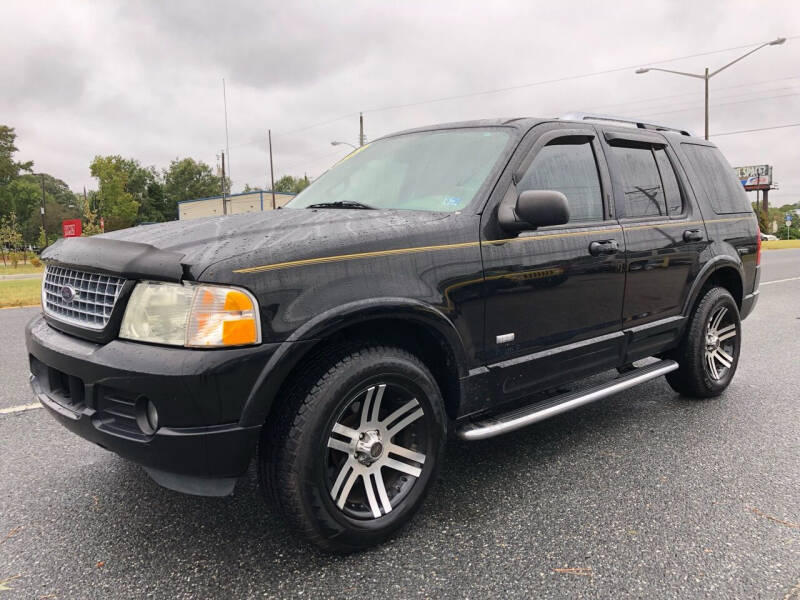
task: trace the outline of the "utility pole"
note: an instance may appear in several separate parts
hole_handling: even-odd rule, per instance
[[[272,196],[272,209],[275,210],[276,208],[276,204],[275,189],[274,180],[273,157],[271,139],[271,128],[268,132],[269,160],[270,158],[270,181],[271,183],[270,188]]]
[[[223,215],[227,214],[226,186],[225,156],[225,152],[223,150],[221,154],[222,158],[221,160],[222,170],[222,188],[223,210]]]
[[[47,248],[47,236],[45,220],[45,207],[46,203],[45,196],[45,183],[44,174],[40,174],[41,182],[42,197],[41,204],[41,211],[42,229],[44,233],[44,244]]]
[[[359,146],[364,146],[365,142],[364,133],[364,128],[363,113],[360,113],[359,119],[360,123]]]
[[[704,79],[705,83],[705,139],[708,140],[709,138],[709,78],[709,70],[706,66]]]
[[[226,151],[228,155],[228,176],[231,177],[230,169],[231,169],[230,161],[229,142],[228,128],[227,109],[227,104],[226,91],[225,80],[223,77],[222,81],[223,87],[224,111],[225,126],[226,142]]]

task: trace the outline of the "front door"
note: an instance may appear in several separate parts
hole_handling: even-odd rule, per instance
[[[485,276],[486,317],[485,358],[497,401],[512,400],[595,371],[618,366],[622,350],[621,313],[625,282],[623,233],[613,214],[609,177],[595,129],[591,126],[549,123],[536,126],[524,141],[516,162],[512,161],[513,177],[501,204],[512,202],[525,190],[558,190],[566,196],[570,211],[569,223],[515,233],[502,230],[496,222],[497,208],[489,206],[484,213],[481,242]]]

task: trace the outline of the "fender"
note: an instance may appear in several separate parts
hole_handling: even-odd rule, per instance
[[[682,314],[688,317],[702,288],[714,272],[724,267],[731,267],[736,270],[742,283],[743,289],[745,278],[741,260],[735,260],[728,255],[717,255],[704,264],[694,281],[684,304]]]
[[[415,322],[429,328],[453,354],[461,378],[467,374],[467,360],[463,340],[453,324],[441,311],[420,301],[404,298],[378,298],[352,302],[326,311],[316,316],[294,332],[267,361],[245,403],[240,420],[240,426],[260,425],[265,421],[280,388],[292,369],[321,341],[349,326],[374,320],[388,318]]]

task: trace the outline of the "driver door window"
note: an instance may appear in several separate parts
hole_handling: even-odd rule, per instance
[[[570,211],[570,223],[603,220],[603,205],[601,188],[597,165],[591,142],[585,139],[579,142],[558,139],[541,148],[516,187],[519,193],[529,190],[553,190],[562,192],[567,198]]]

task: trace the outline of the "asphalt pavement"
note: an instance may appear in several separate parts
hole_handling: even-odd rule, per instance
[[[42,408],[11,413],[2,410],[30,403],[22,327],[38,309],[0,309],[0,598],[380,598],[741,598],[800,599],[800,250],[765,251],[761,298],[754,314],[745,321],[742,353],[737,377],[722,398],[694,402],[674,394],[663,378],[518,432],[483,442],[450,442],[440,478],[421,513],[399,537],[376,549],[349,556],[327,556],[294,537],[259,495],[252,469],[230,499],[187,497],[156,486],[140,468],[66,432]]]

